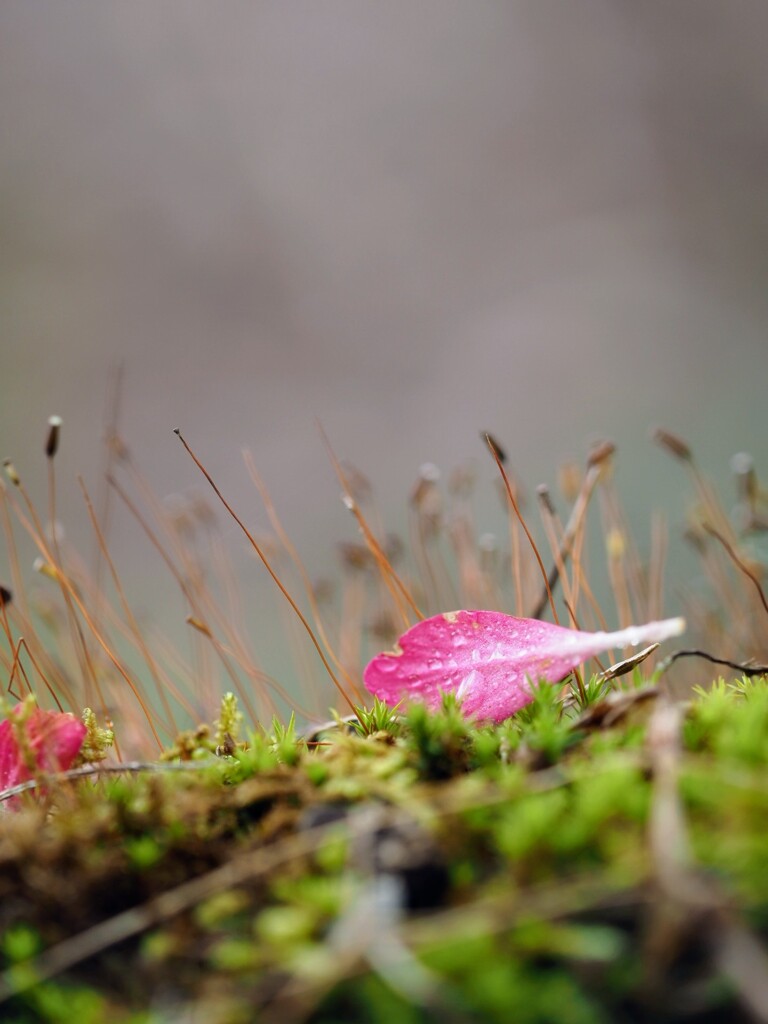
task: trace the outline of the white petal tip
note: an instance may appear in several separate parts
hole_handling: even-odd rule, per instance
[[[686,630],[686,620],[682,617],[678,617],[673,619],[665,620],[663,624],[667,627],[665,633],[667,637],[679,636]]]

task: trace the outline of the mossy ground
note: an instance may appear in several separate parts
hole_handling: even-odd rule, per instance
[[[0,841],[0,925],[3,974],[0,1019],[9,1022],[164,1024],[173,1021],[454,1022],[749,1021],[765,1011],[762,945],[768,940],[768,681],[718,683],[679,711],[635,672],[633,680],[606,694],[593,684],[588,709],[558,688],[541,687],[533,705],[499,727],[475,727],[450,703],[436,716],[415,708],[401,717],[378,705],[354,724],[342,720],[310,737],[297,736],[292,724],[254,737],[220,757],[204,731],[180,745],[186,759],[56,784],[4,815]]]
[[[437,715],[416,706],[400,716],[378,703],[311,733],[299,734],[293,719],[245,734],[284,706],[302,710],[265,672],[252,649],[222,531],[207,503],[192,498],[165,510],[117,434],[109,437],[108,482],[177,581],[194,639],[191,662],[153,634],[131,610],[107,542],[107,513],[100,519],[82,485],[100,556],[90,572],[58,529],[54,463],[60,422],[48,437],[48,515],[40,516],[13,463],[6,463],[0,502],[12,587],[0,586],[0,661],[6,675],[4,702],[37,699],[78,713],[92,706],[85,761],[104,756],[115,721],[115,760],[36,782],[0,814],[0,1022],[11,1024],[164,1024],[513,1022],[517,1024],[768,1021],[768,702],[765,574],[768,497],[746,455],[736,465],[739,505],[730,517],[682,441],[661,430],[656,439],[686,468],[697,494],[687,533],[701,561],[702,577],[682,594],[691,645],[652,670],[647,660],[630,677],[538,689],[533,703],[500,726],[475,726],[449,701]],[[338,601],[312,584],[248,456],[246,460],[279,544],[261,546],[182,438],[186,449],[291,606],[327,671],[344,712],[367,698],[360,685],[365,656],[387,648],[414,619],[455,608],[490,608],[541,617],[558,587],[567,621],[590,630],[606,626],[588,579],[587,508],[593,494],[599,499],[604,553],[620,625],[662,618],[666,531],[654,521],[647,559],[632,539],[613,479],[611,443],[592,450],[583,473],[571,465],[562,475],[568,520],[560,518],[545,487],[539,509],[550,554],[542,556],[521,512],[522,492],[504,470],[501,449],[487,436],[510,505],[509,546],[479,532],[471,502],[474,473],[455,472],[443,490],[431,465],[422,471],[409,501],[411,549],[370,526],[380,520],[367,480],[331,458],[364,542],[344,544]],[[39,554],[37,567],[56,597],[27,586],[12,522],[17,521]],[[691,692],[691,683],[709,683],[701,657],[752,677]],[[175,736],[182,727],[212,713],[224,686],[239,695],[225,697],[217,723]],[[304,674],[310,721],[327,693],[311,671]],[[301,582],[306,618],[281,577]],[[139,494],[152,514],[150,522],[130,494]],[[126,763],[150,748],[152,761]]]

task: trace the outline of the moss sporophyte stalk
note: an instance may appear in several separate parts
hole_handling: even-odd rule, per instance
[[[183,444],[267,570],[301,632],[290,641],[306,684],[291,691],[265,671],[253,649],[216,515],[199,495],[167,507],[156,499],[123,440],[110,438],[108,483],[179,585],[192,640],[192,660],[144,627],[123,587],[106,525],[81,487],[100,553],[90,573],[57,522],[56,457],[64,433],[52,418],[44,449],[49,472],[44,515],[10,462],[0,500],[10,576],[0,589],[5,692],[0,737],[0,1018],[11,1021],[161,1023],[193,1014],[221,1024],[255,1021],[746,1021],[768,1019],[768,891],[765,828],[768,812],[768,609],[763,588],[768,503],[751,460],[735,459],[737,510],[729,516],[683,440],[661,430],[656,438],[690,475],[696,497],[687,531],[702,566],[700,581],[684,587],[685,647],[678,647],[682,618],[664,618],[666,531],[655,518],[647,550],[631,536],[611,472],[614,446],[604,443],[589,455],[583,472],[563,472],[565,513],[547,488],[539,488],[540,543],[501,443],[485,435],[510,515],[498,538],[480,530],[471,503],[474,475],[463,466],[443,484],[435,466],[423,467],[411,492],[407,544],[383,532],[368,480],[330,454],[359,537],[344,544],[336,592],[313,585],[249,456],[245,462],[264,502],[274,538],[258,535],[232,507],[190,444]],[[19,526],[37,549],[43,576],[31,586],[23,569]],[[590,576],[602,554],[612,595],[598,603]],[[588,552],[588,522],[598,512],[605,544]]]

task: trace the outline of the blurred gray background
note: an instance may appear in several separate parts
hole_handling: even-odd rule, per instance
[[[554,479],[557,464],[604,435],[618,443],[620,484],[641,525],[656,504],[681,513],[683,477],[648,440],[649,427],[660,423],[687,436],[711,475],[726,481],[729,454],[747,448],[768,475],[765,409],[768,374],[768,60],[768,6],[761,0],[449,1],[445,0],[201,2],[5,0],[0,8],[0,454],[12,456],[36,495],[44,499],[44,421],[53,412],[66,421],[59,465],[62,517],[70,534],[90,545],[75,474],[81,472],[96,491],[110,375],[125,366],[120,430],[161,496],[199,486],[199,479],[171,430],[180,425],[232,500],[255,527],[266,524],[239,453],[247,444],[311,570],[324,572],[335,541],[355,536],[314,425],[319,417],[340,455],[362,467],[374,482],[386,521],[397,522],[419,465],[429,459],[447,470],[473,456],[498,511],[478,430],[491,429],[508,450],[512,467],[531,486]],[[170,583],[139,532],[118,519],[111,540],[134,597],[151,605]],[[259,587],[257,567],[244,557],[246,586]]]

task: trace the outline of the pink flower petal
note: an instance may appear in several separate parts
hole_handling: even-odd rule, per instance
[[[37,769],[41,772],[52,772],[69,769],[81,748],[87,729],[73,714],[47,711],[35,707],[22,726]],[[18,726],[14,726],[9,718],[0,723],[0,790],[5,790],[31,778],[33,774],[18,743]],[[21,705],[17,705],[10,714],[18,716]]]
[[[685,627],[684,619],[677,618],[630,627],[621,631],[588,633],[565,628],[542,621],[509,616],[499,612],[462,610],[436,616],[417,623],[402,636],[395,652],[378,654],[364,670],[364,682],[369,691],[390,705],[416,700],[433,709],[439,707],[444,692],[454,692],[461,700],[464,714],[484,720],[502,721],[531,701],[530,681],[545,680],[555,684],[584,661],[609,649],[659,642],[681,633]]]

